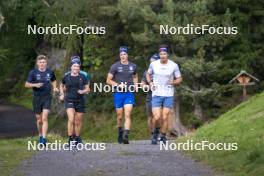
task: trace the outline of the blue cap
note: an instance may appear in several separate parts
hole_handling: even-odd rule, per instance
[[[80,57],[78,56],[72,56],[71,59],[71,65],[76,64],[81,65]]]
[[[159,48],[159,52],[167,52],[168,54],[168,48],[164,47],[160,47],[162,48]]]
[[[156,60],[160,59],[159,54],[155,53],[156,54],[152,55],[150,59],[152,59]]]
[[[128,54],[128,47],[126,46],[120,46],[119,50],[120,54],[122,52],[126,52],[124,53]]]

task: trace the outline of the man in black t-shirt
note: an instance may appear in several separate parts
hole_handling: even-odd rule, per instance
[[[82,74],[80,74],[80,67],[81,63],[80,60],[72,60],[71,63],[71,72],[65,74],[62,80],[62,84],[60,86],[60,100],[64,100],[65,102],[65,108],[67,113],[68,119],[68,124],[67,124],[69,140],[68,139],[69,145],[77,145],[82,142],[82,140],[80,136],[81,132],[82,126],[83,113],[85,112],[85,104],[84,95],[90,91],[88,81],[86,76]],[[74,131],[76,136],[74,138]],[[76,143],[75,144],[72,142],[76,141]]]
[[[46,145],[46,138],[48,127],[48,115],[50,110],[51,104],[51,85],[52,85],[54,92],[58,92],[57,84],[56,79],[54,72],[47,68],[47,57],[43,55],[39,55],[37,58],[36,62],[37,68],[30,71],[26,82],[25,85],[26,88],[32,88],[33,90],[33,109],[36,116],[37,122],[37,126],[39,134],[39,143]]]

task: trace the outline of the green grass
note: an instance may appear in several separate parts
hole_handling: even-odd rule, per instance
[[[38,137],[26,137],[26,138],[6,139],[0,139],[0,164],[1,176],[16,175],[24,175],[17,170],[16,171],[17,166],[24,160],[28,159],[37,151],[29,150],[28,149],[28,141],[38,141]],[[53,133],[49,133],[48,138],[49,142],[53,142],[56,140],[62,140],[62,142],[66,142],[67,140],[59,135]]]
[[[116,115],[114,111],[110,113],[92,113],[88,112],[84,114],[82,134],[82,138],[90,141],[103,142],[116,142],[117,134]],[[141,139],[145,139],[149,137],[147,130],[147,119],[145,116],[144,107],[138,107],[134,109],[132,115],[132,125],[130,139],[135,140]],[[51,131],[66,137],[67,133],[66,129],[67,123],[67,119],[63,118],[55,118],[51,116],[49,119],[49,123]]]
[[[33,96],[32,95],[32,91],[27,89],[26,89],[23,95],[24,96],[22,96],[18,98],[14,95],[9,96],[8,98],[8,102],[12,104],[15,104],[23,106],[29,109],[32,109],[32,100]]]
[[[215,121],[198,129],[194,135],[181,139],[178,141],[191,140],[198,141],[207,140],[211,142],[224,142],[237,143],[238,150],[234,151],[207,151],[209,150],[201,151],[189,151],[188,153],[195,158],[212,166],[217,170],[223,172],[227,175],[244,176],[259,176],[264,175],[264,93],[262,93],[253,97],[231,110],[221,116]]]
[[[20,138],[18,139],[1,139],[0,142],[0,165],[1,175],[5,176],[6,175],[10,175],[15,167],[23,160],[28,158],[35,152],[31,151],[28,151],[27,148],[27,141],[30,140],[34,140],[37,138]]]

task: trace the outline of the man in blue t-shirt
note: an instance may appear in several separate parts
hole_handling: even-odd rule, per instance
[[[33,109],[36,116],[37,122],[37,126],[39,134],[39,143],[46,145],[46,138],[48,127],[48,115],[50,111],[51,103],[51,90],[52,86],[54,92],[59,92],[57,85],[56,78],[54,72],[47,68],[47,57],[44,55],[39,55],[37,58],[36,62],[37,68],[30,71],[27,78],[25,85],[26,88],[32,88],[33,90]]]
[[[136,70],[137,66],[133,63],[128,60],[128,48],[125,46],[121,46],[119,50],[120,54],[119,53],[120,60],[113,64],[110,69],[107,78],[107,84],[108,84],[115,87],[115,91],[113,95],[114,97],[114,104],[116,111],[117,115],[118,137],[118,143],[122,143],[127,144],[129,143],[129,134],[131,123],[131,114],[133,107],[135,103],[134,97],[134,93],[130,90],[137,89],[138,77]],[[123,134],[123,130],[122,123],[123,113],[124,111],[125,121],[124,126],[125,130],[124,131],[124,137]]]

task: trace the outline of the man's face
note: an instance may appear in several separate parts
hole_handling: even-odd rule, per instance
[[[162,51],[158,54],[160,55],[160,59],[163,61],[166,61],[168,58],[168,53],[163,51]]]
[[[73,64],[71,67],[71,71],[75,74],[79,73],[80,71],[80,65],[76,63],[77,64]]]
[[[128,54],[125,52],[120,52],[120,59],[121,61],[126,62],[128,59]]]
[[[47,66],[47,61],[45,59],[41,59],[37,61],[37,67],[41,70],[45,70]]]

